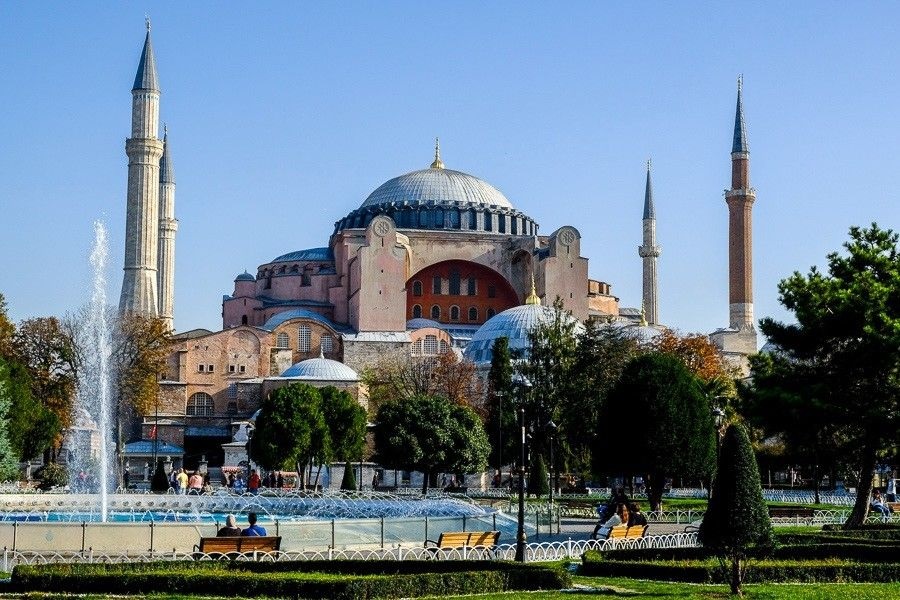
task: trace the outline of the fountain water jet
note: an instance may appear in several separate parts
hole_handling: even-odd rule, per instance
[[[116,464],[113,456],[112,425],[112,413],[110,385],[111,339],[107,308],[106,275],[108,248],[106,228],[100,220],[94,223],[95,238],[90,258],[93,273],[91,298],[84,325],[84,335],[80,340],[83,363],[81,367],[75,410],[75,415],[86,421],[87,435],[76,436],[72,443],[77,458],[72,470],[85,470],[89,458],[96,458],[98,471],[97,481],[99,488],[99,511],[101,521],[108,521],[109,493],[112,481],[111,466]],[[96,426],[96,441],[91,427]]]

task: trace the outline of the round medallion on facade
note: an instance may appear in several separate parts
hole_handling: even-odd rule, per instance
[[[570,227],[563,227],[560,231],[557,237],[560,243],[566,246],[570,246],[577,240],[578,234],[574,228]]]
[[[387,217],[379,216],[374,219],[372,224],[372,228],[375,234],[380,237],[384,237],[390,232],[391,228],[391,224]]]

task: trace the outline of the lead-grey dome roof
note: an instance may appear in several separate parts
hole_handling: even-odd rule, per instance
[[[486,321],[474,334],[464,350],[464,357],[470,361],[479,364],[491,363],[494,342],[500,337],[507,337],[510,353],[520,353],[524,359],[530,349],[529,333],[538,325],[552,322],[556,316],[556,309],[538,304],[526,304],[507,309]],[[580,323],[576,323],[576,331],[580,331],[584,328]],[[575,320],[568,315],[567,319]]]
[[[508,199],[497,189],[483,180],[463,172],[442,168],[429,168],[411,172],[389,180],[374,190],[362,204],[360,208],[392,203],[424,204],[429,202],[438,203],[460,203],[472,205],[513,208]]]
[[[325,358],[320,357],[302,361],[293,365],[282,373],[280,377],[307,380],[330,381],[343,381],[352,382],[359,381],[359,377],[356,371],[340,362]]]

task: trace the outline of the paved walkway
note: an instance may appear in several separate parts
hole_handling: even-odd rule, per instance
[[[560,522],[560,533],[556,533],[555,523],[552,535],[543,530],[539,535],[532,534],[527,538],[529,543],[575,540],[585,540],[589,539],[597,520],[563,518]],[[663,535],[683,532],[687,524],[662,523],[650,523],[647,535]],[[503,543],[507,543],[504,539]]]

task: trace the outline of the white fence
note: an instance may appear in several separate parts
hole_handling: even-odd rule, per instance
[[[255,560],[269,561],[326,560],[511,560],[515,558],[516,544],[503,544],[495,547],[478,547],[453,549],[417,548],[353,549],[337,550],[330,548],[322,551],[251,553],[235,556],[236,560],[248,561]],[[554,561],[564,559],[579,559],[586,550],[606,551],[616,549],[663,548],[684,548],[699,546],[696,533],[678,533],[632,539],[602,540],[572,540],[526,544],[525,557],[526,562]],[[43,551],[16,551],[4,549],[0,569],[6,573],[19,564],[76,563],[107,563],[221,559],[224,555],[183,552],[102,553],[91,550],[79,552]]]

